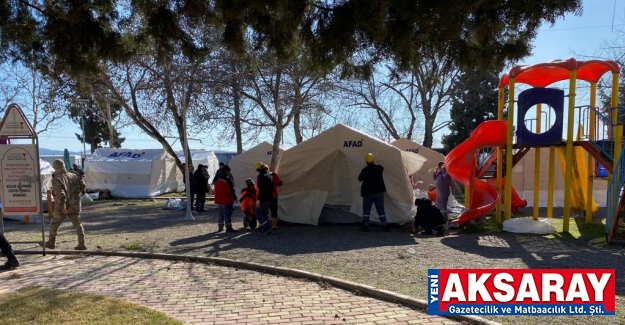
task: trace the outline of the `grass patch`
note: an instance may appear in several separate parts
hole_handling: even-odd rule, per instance
[[[569,229],[568,233],[562,231],[563,227],[563,219],[559,218],[552,218],[551,222],[557,232],[554,234],[545,236],[545,238],[556,238],[576,240],[586,240],[590,244],[602,246],[606,245],[605,234],[605,224],[601,223],[594,223],[586,224],[584,218],[570,218],[569,223]]]
[[[410,258],[410,256],[406,254],[399,252],[398,253],[398,259],[406,259]]]
[[[36,324],[58,325],[56,324],[73,325],[91,324],[96,325],[123,325],[127,324],[140,325],[148,324],[179,325],[184,323],[167,316],[163,313],[159,312],[134,304],[97,295],[78,292],[52,289],[26,288],[16,293],[0,296],[0,318],[3,324],[25,325]]]
[[[588,224],[586,224],[584,218],[571,218],[569,224],[569,232],[563,232],[563,218],[551,218],[550,221],[556,232],[552,234],[543,236],[544,238],[553,239],[559,238],[559,239],[587,241],[589,244],[602,246],[606,245],[605,234],[605,224],[596,222]],[[461,233],[494,233],[503,231],[503,225],[495,224],[495,216],[487,216],[485,222],[469,224],[459,231]],[[517,215],[515,217],[530,217],[532,216]]]
[[[134,242],[127,244],[125,247],[127,250],[136,251],[140,249],[142,249],[141,248],[140,244],[136,243],[137,242]],[[123,247],[125,246],[121,246]]]
[[[495,223],[495,216],[486,216],[485,222],[474,223],[470,223],[460,230],[461,233],[489,233],[498,232],[502,231],[502,226]]]

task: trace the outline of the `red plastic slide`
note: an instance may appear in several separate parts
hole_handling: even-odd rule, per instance
[[[469,188],[471,199],[466,211],[461,214],[454,222],[462,224],[490,213],[496,206],[499,196],[496,186],[480,179],[474,177],[477,168],[476,153],[479,149],[506,145],[507,133],[507,121],[487,121],[480,124],[472,133],[470,137],[455,148],[446,156],[445,163],[448,173],[456,180]],[[511,202],[514,208],[527,205],[527,202],[519,197],[513,188],[513,198]]]

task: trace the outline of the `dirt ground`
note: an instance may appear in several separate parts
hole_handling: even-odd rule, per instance
[[[221,257],[300,269],[357,282],[408,295],[421,299],[426,299],[428,268],[616,268],[617,317],[548,317],[530,316],[500,317],[492,316],[486,318],[506,324],[625,324],[625,247],[596,244],[596,234],[580,232],[579,236],[558,233],[549,236],[509,234],[490,227],[454,232],[444,238],[414,234],[407,228],[397,227],[387,234],[374,227],[370,233],[359,232],[357,225],[326,225],[322,226],[284,225],[270,236],[263,236],[247,231],[232,233],[217,233],[217,208],[209,205],[206,213],[196,214],[196,221],[183,221],[185,213],[181,211],[164,210],[165,201],[142,200],[138,201],[108,200],[85,205],[83,215],[88,248],[108,251],[140,251]],[[25,224],[18,222],[5,221],[7,236],[11,241],[24,241],[41,240],[40,224]],[[62,249],[72,249],[77,241],[71,222],[67,221],[60,228],[58,246]],[[242,225],[242,213],[238,209],[233,217],[237,229]],[[17,244],[16,249],[38,249],[32,244]],[[582,219],[573,219],[574,224],[584,223]]]

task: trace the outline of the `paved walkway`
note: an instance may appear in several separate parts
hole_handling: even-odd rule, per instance
[[[452,320],[428,315],[403,306],[353,294],[349,292],[302,280],[275,276],[252,271],[197,263],[188,263],[172,261],[100,256],[59,256],[21,255],[22,268],[0,273],[0,295],[30,286],[75,290],[99,294],[134,302],[163,312],[188,324],[405,324],[458,324]]]

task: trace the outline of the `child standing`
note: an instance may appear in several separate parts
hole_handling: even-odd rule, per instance
[[[244,213],[244,218],[243,222],[244,228],[250,227],[253,231],[257,225],[255,214],[255,204],[257,197],[258,190],[254,182],[251,178],[247,178],[246,183],[247,187],[241,190],[241,198],[240,200],[241,204],[241,208]]]

